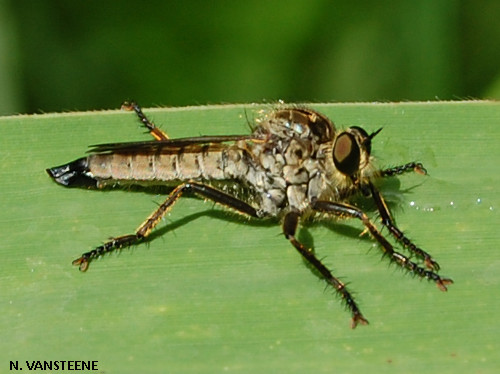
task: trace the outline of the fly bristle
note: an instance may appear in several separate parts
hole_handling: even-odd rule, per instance
[[[85,157],[63,165],[47,169],[46,170],[48,174],[52,177],[55,182],[67,187],[76,187],[97,188],[97,180],[93,177],[89,171],[87,158]]]

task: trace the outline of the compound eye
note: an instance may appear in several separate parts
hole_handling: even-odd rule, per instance
[[[358,145],[354,136],[350,133],[344,132],[338,136],[334,145],[333,150],[333,158],[335,165],[340,172],[346,175],[350,176],[355,174],[359,170],[360,158],[360,149]]]

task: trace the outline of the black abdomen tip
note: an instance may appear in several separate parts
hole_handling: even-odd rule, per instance
[[[91,174],[88,167],[88,157],[83,157],[67,164],[47,169],[46,170],[53,180],[58,183],[67,187],[78,187],[97,188],[97,181]]]

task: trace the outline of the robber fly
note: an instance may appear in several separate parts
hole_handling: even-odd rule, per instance
[[[73,261],[81,271],[86,271],[91,261],[109,252],[135,244],[145,239],[184,193],[191,193],[257,219],[272,218],[280,220],[285,237],[334,289],[345,303],[352,316],[351,326],[368,323],[345,284],[335,277],[314,253],[295,237],[299,222],[317,215],[360,219],[366,230],[378,243],[385,257],[410,273],[434,282],[444,292],[453,281],[438,274],[439,265],[428,253],[411,242],[395,224],[384,199],[373,183],[378,179],[402,174],[411,170],[421,174],[427,173],[421,163],[413,162],[400,166],[380,170],[374,166],[371,154],[371,142],[381,129],[369,134],[364,129],[354,126],[342,131],[337,129],[329,118],[311,109],[300,107],[283,107],[266,113],[257,121],[250,135],[206,136],[171,139],[148,119],[137,104],[132,102],[123,104],[124,109],[133,110],[155,139],[150,141],[93,145],[89,155],[64,165],[47,169],[48,174],[58,183],[67,187],[80,187],[94,189],[137,184],[166,185],[173,188],[164,202],[132,234],[115,237]],[[363,210],[348,202],[357,193],[373,200],[380,216],[382,225],[417,261],[396,251]]]

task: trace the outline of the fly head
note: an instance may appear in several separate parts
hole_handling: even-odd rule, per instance
[[[379,133],[381,129],[378,130],[369,135],[364,129],[354,126],[340,133],[336,138],[333,147],[333,160],[336,167],[341,173],[355,180],[357,180],[361,169],[368,164],[371,152],[371,141],[373,137]]]

